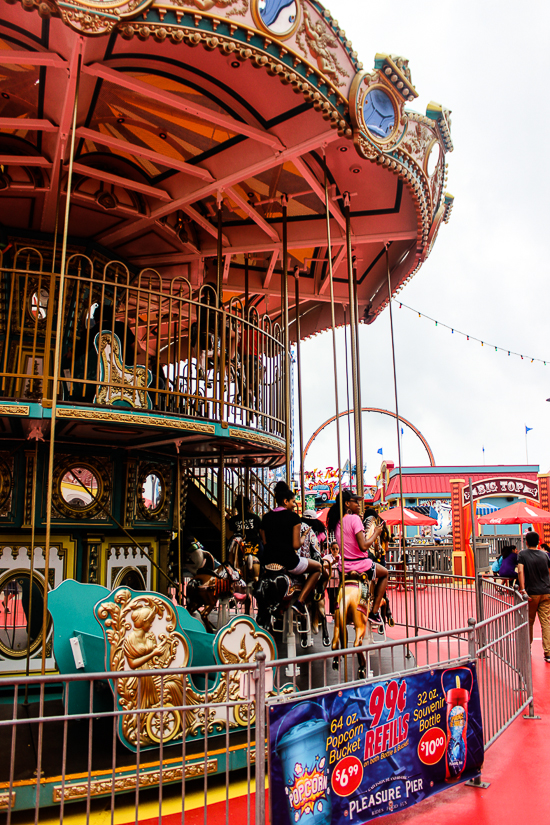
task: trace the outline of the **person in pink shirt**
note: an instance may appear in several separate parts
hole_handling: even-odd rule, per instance
[[[379,608],[386,589],[388,573],[386,568],[373,561],[369,556],[368,549],[376,540],[382,531],[384,525],[377,525],[373,533],[367,541],[360,515],[360,497],[353,494],[348,490],[343,490],[342,494],[343,522],[343,542],[345,573],[346,577],[352,573],[367,573],[370,579],[376,577],[376,583],[373,606],[368,618],[373,625],[382,625],[383,621],[380,615]],[[335,503],[329,510],[327,521],[328,532],[333,534],[336,543],[341,547],[340,500],[338,496]],[[339,554],[338,559],[338,568],[341,569],[341,558]]]

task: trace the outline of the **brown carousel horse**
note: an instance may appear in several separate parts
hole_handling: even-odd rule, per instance
[[[246,594],[244,608],[246,614],[251,615],[252,598],[251,596],[252,590],[259,579],[261,568],[259,556],[259,545],[253,545],[240,535],[236,533],[231,540],[228,551],[228,558],[229,562],[239,573],[246,586]]]
[[[207,552],[195,538],[189,535],[191,540],[186,549],[186,558],[188,562],[188,568],[192,575],[187,585],[186,592],[186,607],[189,613],[198,613],[207,631],[214,634],[215,630],[208,617],[220,600],[226,599],[233,595],[246,592],[246,586],[239,573],[230,563],[218,563],[211,554]]]

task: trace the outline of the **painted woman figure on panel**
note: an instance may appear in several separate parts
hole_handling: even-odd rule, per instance
[[[153,605],[141,604],[130,613],[135,628],[129,632],[124,642],[123,648],[129,667],[133,670],[146,670],[169,667],[174,657],[174,641],[177,645],[177,639],[166,638],[159,642],[151,629],[158,609]],[[141,678],[139,692],[139,707],[144,708],[158,706],[160,702],[161,677],[148,676]],[[181,677],[163,678],[162,683],[165,695],[163,703],[177,706],[182,704],[183,696],[183,687]]]

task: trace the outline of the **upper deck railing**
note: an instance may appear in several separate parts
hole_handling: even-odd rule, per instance
[[[68,258],[63,290],[60,295],[60,275],[51,272],[51,264],[38,249],[28,247],[17,250],[9,264],[0,261],[2,292],[0,318],[0,398],[48,401],[52,398],[54,366],[55,332],[58,312],[62,312],[62,335],[58,403],[120,408],[195,417],[257,428],[270,435],[285,438],[284,389],[284,342],[281,327],[237,297],[220,305],[213,285],[205,284],[195,290],[184,276],[164,282],[157,270],[145,269],[134,275],[118,260],[99,266],[87,255],[75,254]]]

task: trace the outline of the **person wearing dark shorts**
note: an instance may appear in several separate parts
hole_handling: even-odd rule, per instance
[[[526,533],[525,539],[527,548],[518,553],[518,577],[521,592],[527,595],[529,602],[529,612],[530,640],[533,641],[533,628],[536,616],[538,615],[542,631],[542,641],[545,661],[550,663],[550,577],[549,573],[550,559],[547,553],[538,549],[539,535],[533,531]]]
[[[277,507],[264,515],[261,524],[260,535],[265,548],[264,553],[264,564],[276,563],[282,565],[287,571],[293,575],[309,574],[306,583],[302,589],[297,601],[291,606],[302,617],[306,612],[305,603],[308,597],[315,587],[322,569],[321,563],[305,557],[298,556],[297,551],[301,545],[301,520],[294,510],[295,506],[295,496],[286,483],[282,481],[275,486],[275,498]]]

